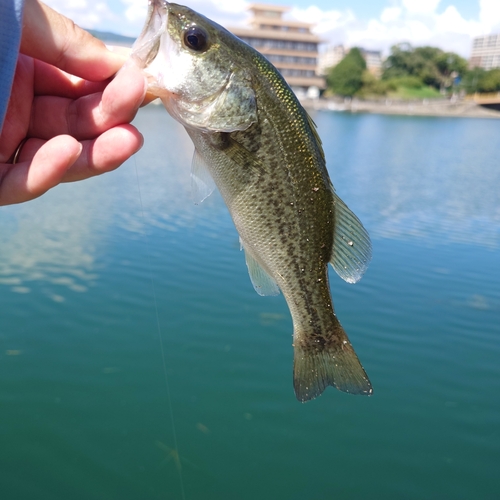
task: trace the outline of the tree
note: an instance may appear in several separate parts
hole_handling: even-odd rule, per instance
[[[480,82],[483,78],[486,72],[484,69],[477,67],[468,71],[464,76],[461,82],[461,87],[465,90],[467,94],[471,94],[479,91],[478,87]]]
[[[486,72],[483,77],[479,82],[478,87],[479,92],[493,92],[500,91],[500,69],[496,68]]]
[[[343,96],[352,96],[361,89],[362,85],[363,72],[366,70],[366,63],[359,48],[352,48],[348,54],[336,66],[332,68],[327,76],[327,83],[329,88],[336,94]]]
[[[500,69],[497,68],[487,71],[481,68],[474,68],[466,73],[461,83],[461,85],[467,93],[484,92],[486,93],[500,91]]]
[[[460,56],[452,52],[443,52],[436,57],[435,60],[436,65],[442,75],[448,76],[455,72],[458,76],[463,77],[467,71],[468,65],[466,60]]]
[[[385,80],[410,76],[420,79],[423,84],[435,87],[437,89],[444,87],[448,87],[452,85],[452,79],[456,77],[462,77],[467,71],[467,61],[455,53],[449,52],[445,52],[438,48],[427,46],[414,48],[410,45],[406,43],[396,45],[391,48],[391,53],[384,66],[384,71],[382,77]]]

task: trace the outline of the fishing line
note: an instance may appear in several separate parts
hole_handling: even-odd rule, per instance
[[[151,253],[149,243],[147,236],[144,231],[146,247],[150,281],[153,294],[155,308],[157,329],[162,359],[166,390],[170,417],[171,421],[174,446],[178,462],[178,468],[182,500],[186,499],[179,451],[172,403],[165,356],[163,341],[161,333],[161,327],[155,287],[153,275]],[[139,178],[136,158],[134,155],[134,161],[141,211],[143,221],[145,226],[146,223]]]

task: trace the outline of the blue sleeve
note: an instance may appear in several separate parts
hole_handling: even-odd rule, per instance
[[[22,27],[22,16],[24,0],[0,0],[0,131],[1,131],[11,91],[12,83],[19,51]]]

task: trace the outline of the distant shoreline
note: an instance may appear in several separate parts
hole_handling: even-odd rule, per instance
[[[374,101],[355,99],[343,101],[336,99],[320,99],[315,100],[307,99],[300,101],[304,107],[308,109],[337,111],[338,112],[363,113],[383,114],[415,116],[455,117],[486,118],[500,119],[500,111],[491,110],[483,107],[471,100],[429,99],[407,101],[388,99]]]

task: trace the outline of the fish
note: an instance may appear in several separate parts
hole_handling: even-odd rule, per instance
[[[350,394],[372,395],[372,385],[335,313],[329,285],[328,264],[347,282],[355,283],[362,277],[371,258],[371,242],[367,232],[360,221],[336,193],[327,171],[324,151],[316,126],[278,70],[261,54],[218,24],[187,7],[162,0],[150,0],[148,15],[142,32],[132,47],[131,61],[142,70],[148,81],[148,92],[160,98],[168,113],[185,128],[194,145],[192,180],[197,199],[201,201],[217,187],[227,206],[239,235],[252,285],[260,295],[276,295],[282,292],[289,308],[293,324],[293,384],[296,397],[301,403],[316,398],[330,385]]]

